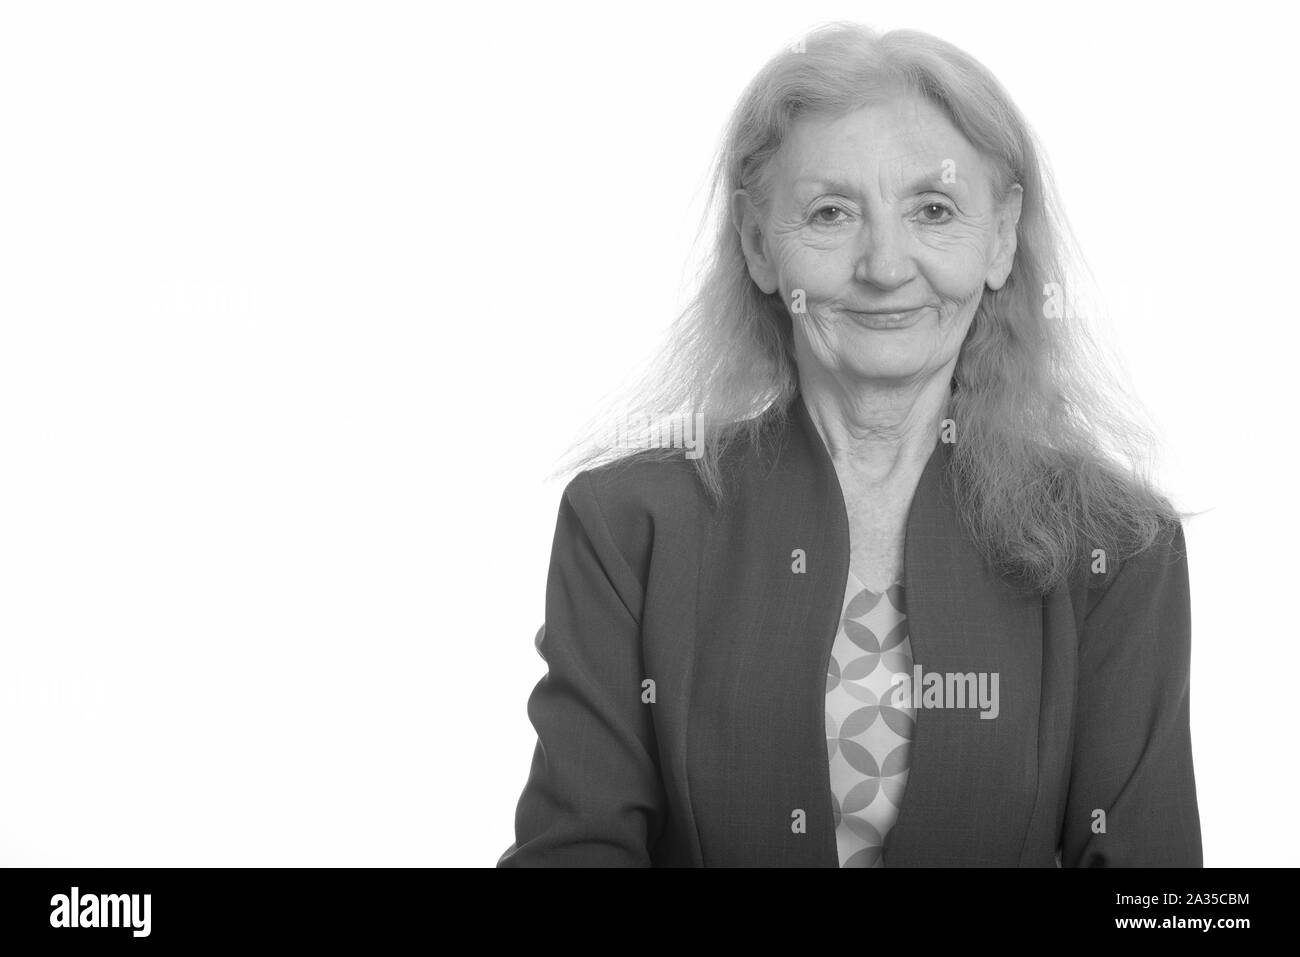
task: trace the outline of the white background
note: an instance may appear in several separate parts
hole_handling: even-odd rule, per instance
[[[1295,601],[1296,164],[1294,30],[1275,4],[1089,4],[759,2],[656,4],[635,13],[611,4],[280,3],[10,4],[0,19],[0,865],[492,865],[507,846],[535,740],[525,701],[545,666],[534,650],[561,482],[544,479],[595,405],[648,353],[686,298],[710,161],[732,104],[759,65],[808,27],[833,18],[929,30],[969,50],[1000,76],[1044,141],[1074,226],[1104,291],[1134,385],[1167,439],[1164,478],[1180,506],[1209,511],[1187,525],[1194,605],[1193,732],[1206,865],[1299,865],[1294,732],[1300,660]]]

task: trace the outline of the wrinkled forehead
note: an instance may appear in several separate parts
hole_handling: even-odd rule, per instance
[[[963,135],[940,107],[918,96],[899,96],[878,100],[840,116],[806,115],[796,118],[773,161],[769,185],[778,190],[789,190],[797,183],[827,181],[887,192],[904,190],[908,185],[930,177],[954,183],[981,195],[990,195],[993,188],[990,164]]]

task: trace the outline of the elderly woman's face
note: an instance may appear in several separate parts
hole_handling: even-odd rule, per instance
[[[1020,207],[1019,186],[998,205],[989,166],[936,106],[922,99],[901,96],[834,119],[809,117],[798,120],[769,167],[770,201],[765,217],[739,192],[732,211],[742,235],[751,278],[768,294],[779,290],[793,318],[800,365],[813,360],[839,378],[902,381],[929,378],[954,363],[985,287],[1000,288],[1010,271]]]

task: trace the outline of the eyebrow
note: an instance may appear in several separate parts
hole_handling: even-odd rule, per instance
[[[916,178],[905,187],[904,192],[911,193],[932,191],[939,192],[954,192],[961,193],[966,192],[960,179],[949,183],[943,181],[940,173],[936,171]],[[848,183],[832,179],[826,179],[816,176],[799,177],[794,183],[795,187],[813,186],[840,193],[854,193],[854,187]]]

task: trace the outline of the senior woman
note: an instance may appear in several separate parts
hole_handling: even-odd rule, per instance
[[[641,410],[690,410],[705,424],[694,455],[672,447],[593,453],[563,491],[537,648],[549,667],[527,704],[539,741],[502,866],[1201,866],[1202,853],[1189,730],[1190,587],[1180,515],[1124,451],[1141,430],[1118,415],[1071,312],[1053,301],[1066,281],[1065,235],[1031,132],[999,83],[969,55],[927,34],[832,24],[774,58],[747,88],[728,129],[714,184],[725,214],[708,274],[659,366],[640,392]]]

